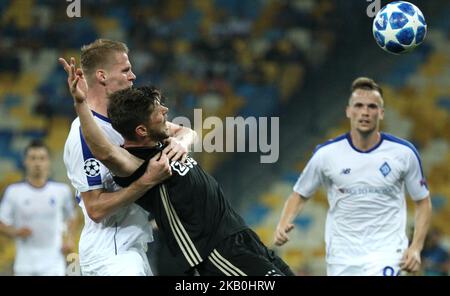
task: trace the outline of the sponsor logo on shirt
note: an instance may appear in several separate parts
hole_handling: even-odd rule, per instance
[[[338,191],[343,194],[360,195],[364,195],[372,193],[381,194],[389,194],[395,191],[395,187],[391,186],[388,187],[361,187],[346,189],[348,188],[339,188]]]

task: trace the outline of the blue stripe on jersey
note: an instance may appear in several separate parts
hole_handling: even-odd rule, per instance
[[[405,146],[411,149],[415,155],[419,163],[422,178],[424,181],[424,177],[421,160],[418,152],[416,149],[413,144],[403,139],[398,138],[392,135],[384,133],[381,133],[382,138],[386,140],[400,144]],[[426,185],[426,184],[424,185],[428,188]]]
[[[319,150],[324,147],[333,143],[339,142],[340,141],[344,139],[346,139],[347,134],[343,134],[333,139],[331,139],[326,142],[322,144],[317,145],[313,153],[314,154]]]
[[[81,198],[78,194],[76,195],[75,196],[76,200],[78,204],[81,202]]]
[[[84,136],[83,138],[81,127],[79,129],[81,143],[83,155],[84,162],[85,161],[92,158],[95,159],[88,146],[85,141]],[[101,185],[102,183],[101,176],[99,173],[98,175],[93,177],[86,175],[89,187],[90,186]]]
[[[94,116],[100,119],[109,123],[111,123],[111,120],[109,118],[102,115],[92,110],[91,110]]]

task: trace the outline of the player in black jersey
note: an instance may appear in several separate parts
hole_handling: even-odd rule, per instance
[[[86,141],[94,155],[108,155],[109,163],[116,163],[111,169],[116,175],[115,180],[119,185],[126,186],[138,179],[147,171],[152,169],[161,160],[180,159],[169,163],[171,172],[163,182],[155,185],[141,198],[136,201],[141,206],[152,213],[173,257],[182,259],[187,274],[194,269],[201,275],[257,276],[268,275],[294,275],[290,269],[274,252],[267,249],[257,236],[231,207],[216,180],[203,170],[194,159],[186,155],[180,156],[165,152],[165,144],[170,137],[166,122],[168,108],[161,104],[161,92],[155,87],[146,87],[122,90],[111,95],[107,113],[113,126],[125,139],[125,149],[110,144],[101,130],[96,125],[84,98],[83,92],[77,85],[80,75],[69,75],[69,84]]]

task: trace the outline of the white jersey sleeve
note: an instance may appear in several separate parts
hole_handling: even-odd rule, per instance
[[[3,197],[0,204],[0,221],[5,224],[8,225],[14,225],[14,203],[12,197],[11,191],[11,187],[9,185],[6,189]]]
[[[73,123],[66,142],[64,150],[64,162],[66,166],[68,177],[72,184],[78,192],[84,192],[92,190],[104,188],[112,192],[115,188],[108,188],[112,181],[112,177],[110,171],[98,160],[94,157],[87,144],[82,134],[78,117]],[[107,136],[112,143],[119,146],[119,145],[123,144],[123,139],[118,133],[108,126],[97,120],[97,122],[107,135]]]
[[[96,264],[111,257],[134,248],[141,248],[153,240],[148,221],[148,213],[135,203],[122,207],[98,223],[93,221],[89,216],[79,193],[97,189],[102,189],[110,193],[121,189],[114,181],[112,174],[101,162],[94,158],[82,135],[79,118],[76,118],[72,124],[64,149],[64,162],[66,166],[68,178],[77,191],[77,197],[84,216],[84,224],[79,243],[79,258],[81,266]],[[110,142],[117,146],[123,145],[124,140],[120,134],[114,130],[109,119],[93,111],[95,121],[105,133]]]
[[[406,167],[405,182],[406,188],[412,199],[416,201],[426,198],[429,194],[425,177],[423,173],[420,157],[416,149],[411,144],[408,157],[406,159]]]
[[[301,174],[298,179],[293,188],[293,190],[302,196],[302,197],[307,198],[311,197],[322,183],[321,160],[321,154],[318,150],[311,158]]]

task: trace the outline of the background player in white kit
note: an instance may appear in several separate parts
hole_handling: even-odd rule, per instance
[[[81,196],[80,205],[85,216],[85,225],[81,235],[79,247],[81,271],[83,275],[151,275],[150,267],[145,253],[147,245],[152,239],[150,226],[148,222],[148,213],[133,202],[147,191],[152,182],[160,177],[159,173],[164,172],[162,163],[140,181],[135,181],[132,186],[121,190],[114,182],[111,174],[104,164],[109,165],[108,154],[101,159],[95,159],[86,144],[81,132],[79,118],[73,122],[65,147],[64,158],[69,178]],[[87,84],[89,89],[87,93],[88,102],[99,125],[106,133],[110,141],[119,146],[123,144],[123,138],[112,127],[107,115],[107,96],[115,91],[132,86],[136,77],[132,71],[128,56],[128,49],[125,44],[115,41],[100,39],[82,48],[80,74],[82,70],[83,82],[79,85]],[[188,152],[187,147],[192,142],[182,142],[172,138],[166,152],[182,157]],[[175,135],[182,137],[192,131],[173,124],[170,126],[176,130]],[[70,77],[71,74],[70,66],[75,65],[75,59],[71,57],[70,65],[63,58],[59,60]]]
[[[431,203],[418,152],[411,143],[387,134],[379,132],[379,122],[384,116],[382,89],[371,79],[362,77],[355,80],[352,85],[352,91],[346,113],[350,121],[351,128],[350,132],[318,146],[295,185],[291,194],[285,204],[275,234],[274,241],[276,245],[282,245],[289,240],[287,233],[293,229],[293,220],[321,184],[326,188],[329,206],[325,231],[327,275],[398,275],[401,269],[410,272],[418,272],[421,262],[420,255],[431,218]],[[406,232],[406,204],[404,190],[405,186],[415,203],[415,229],[412,241],[409,247]]]
[[[151,271],[145,254],[146,244],[152,240],[146,212],[141,208],[133,204],[129,206],[115,203],[116,187],[108,170],[96,159],[92,157],[89,149],[85,143],[79,125],[78,117],[72,124],[64,149],[64,160],[69,178],[76,190],[85,219],[85,224],[81,234],[79,245],[79,258],[82,275],[151,275]],[[82,65],[89,88],[88,98],[91,108],[96,116],[97,123],[104,129],[111,141],[118,145],[123,144],[123,139],[111,126],[106,116],[107,94],[117,90],[132,86],[135,76],[131,69],[131,65],[128,59],[128,50],[125,44],[118,42],[106,40],[98,40],[82,48],[81,55]]]
[[[48,149],[40,140],[34,140],[26,147],[24,160],[25,172],[25,181],[9,185],[6,189],[0,207],[0,232],[16,240],[16,253],[14,265],[14,274],[20,276],[64,276],[66,264],[64,255],[74,250],[73,234],[76,224],[76,220],[73,202],[73,197],[70,187],[66,184],[48,180],[50,171],[50,158]],[[63,241],[64,232],[68,233]]]

